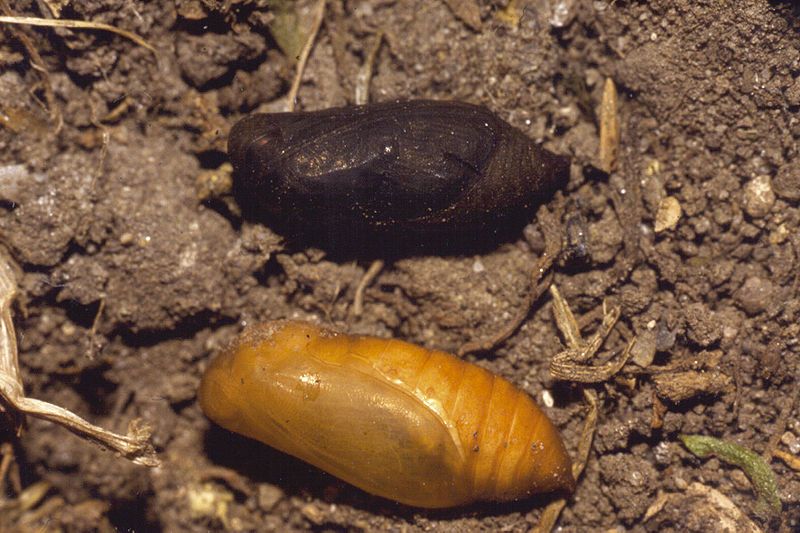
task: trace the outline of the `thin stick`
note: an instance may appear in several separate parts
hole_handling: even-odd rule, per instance
[[[0,504],[5,500],[5,492],[3,489],[3,485],[7,476],[14,457],[14,451],[12,446],[7,441],[0,446],[0,454],[2,454],[2,458],[0,461]]]
[[[791,468],[796,471],[800,471],[800,457],[798,457],[779,449],[775,449],[772,453],[773,456],[780,459],[785,463]]]
[[[363,299],[365,290],[371,283],[383,268],[385,263],[381,260],[375,260],[367,270],[357,286],[354,301],[353,312],[356,317],[360,316],[363,312]]]
[[[786,428],[788,422],[796,404],[800,398],[800,387],[795,387],[795,390],[791,397],[787,398],[781,411],[773,428],[773,433],[765,449],[761,455],[767,461],[771,460],[773,454],[776,450],[779,441]]]
[[[547,289],[552,279],[551,268],[562,250],[560,216],[554,216],[543,207],[539,214],[539,225],[545,237],[545,250],[532,271],[531,276],[531,288],[523,305],[514,319],[509,322],[499,331],[487,339],[471,341],[462,345],[457,352],[460,357],[474,352],[491,350],[509,338],[527,318],[533,306]],[[561,209],[559,204],[557,210]]]
[[[47,19],[36,17],[6,16],[0,16],[0,23],[15,24],[48,27],[57,27],[81,29],[90,29],[108,31],[122,36],[151,51],[158,60],[158,52],[152,45],[143,38],[132,32],[108,24],[96,22],[88,21],[65,19]]]
[[[591,389],[583,389],[584,397],[589,408],[582,432],[580,442],[578,448],[578,461],[572,465],[573,476],[576,480],[583,472],[588,461],[589,452],[590,453],[597,424],[599,411],[597,403],[598,399],[595,391]]]
[[[355,88],[355,105],[363,105],[369,103],[369,92],[371,80],[373,76],[373,69],[375,60],[384,38],[384,32],[380,31],[376,36],[372,45],[363,63],[358,72]]]
[[[594,390],[588,389],[584,389],[583,393],[589,408],[582,432],[577,452],[577,461],[573,463],[572,468],[573,477],[577,481],[584,470],[590,453],[597,424],[598,416],[597,396]],[[567,501],[564,497],[549,504],[542,513],[539,524],[531,530],[536,533],[549,533],[555,525]]]
[[[94,359],[95,351],[94,342],[96,337],[97,331],[103,312],[105,308],[106,300],[104,295],[100,300],[100,302],[89,333],[89,351],[86,357],[91,360]]]
[[[313,22],[312,28],[307,40],[298,58],[296,73],[289,91],[287,95],[287,111],[293,111],[296,104],[296,99],[302,79],[306,64],[320,28],[324,19],[326,0],[319,0],[317,13]]]

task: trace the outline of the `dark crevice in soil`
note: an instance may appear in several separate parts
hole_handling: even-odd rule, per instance
[[[192,339],[201,331],[208,328],[215,329],[226,325],[235,324],[239,318],[222,316],[217,312],[206,310],[195,315],[185,318],[174,327],[167,330],[134,330],[127,324],[121,324],[108,334],[109,338],[119,337],[125,346],[136,348],[142,348],[151,347],[169,340],[182,339]]]
[[[145,494],[139,494],[137,498],[112,507],[108,514],[109,521],[117,531],[134,533],[139,532],[145,532],[160,533],[164,530],[161,524],[156,520],[154,514],[158,512],[150,508],[150,499],[153,495],[150,492]]]

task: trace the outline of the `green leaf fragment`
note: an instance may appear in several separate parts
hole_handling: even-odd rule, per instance
[[[296,8],[296,0],[268,0],[267,4],[275,17],[268,24],[272,37],[290,61],[296,61],[304,45],[308,35],[308,20],[301,19]]]
[[[753,485],[758,498],[756,510],[760,515],[773,516],[780,514],[782,506],[774,473],[767,462],[758,454],[739,445],[712,437],[697,435],[680,435],[679,437],[689,451],[700,458],[706,458],[713,455],[726,462],[742,469],[748,477]]]

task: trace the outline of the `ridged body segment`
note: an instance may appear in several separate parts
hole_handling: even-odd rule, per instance
[[[446,353],[395,340],[341,334],[303,322],[277,321],[248,328],[234,344],[214,360],[204,375],[199,394],[201,407],[211,419],[228,429],[256,439],[302,459],[369,492],[410,505],[433,508],[455,506],[479,500],[514,500],[539,492],[574,488],[570,459],[554,426],[526,394],[500,377]]]

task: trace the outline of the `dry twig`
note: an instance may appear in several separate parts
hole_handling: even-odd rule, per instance
[[[365,60],[358,72],[355,87],[355,105],[363,105],[369,103],[369,92],[370,84],[373,74],[373,69],[375,60],[384,38],[384,32],[380,31],[375,37],[371,47],[370,47]]]
[[[36,17],[8,16],[0,16],[0,23],[37,26],[46,27],[54,27],[78,29],[89,29],[107,31],[120,35],[151,51],[158,61],[158,52],[148,41],[133,32],[116,27],[108,24],[89,21],[66,19],[48,19]]]
[[[135,463],[150,466],[158,466],[160,463],[149,440],[151,430],[138,419],[132,421],[129,426],[127,435],[120,435],[91,424],[68,410],[52,404],[25,396],[19,367],[16,337],[11,312],[11,306],[17,292],[17,286],[12,268],[8,259],[0,253],[0,412],[8,413],[19,431],[22,426],[24,415],[28,415],[49,421],[60,425],[81,437],[117,452]]]
[[[785,464],[794,470],[800,472],[800,457],[791,454],[780,449],[775,449],[772,453],[773,456],[778,458],[782,460]]]
[[[562,243],[560,219],[560,213],[563,207],[561,201],[556,204],[556,215],[552,214],[542,207],[538,215],[539,226],[545,238],[545,250],[531,273],[531,286],[525,302],[516,317],[507,323],[505,327],[487,339],[481,339],[465,343],[459,349],[457,353],[462,357],[467,354],[480,351],[487,351],[492,349],[508,339],[520,326],[526,319],[535,303],[548,288],[552,278],[551,269],[562,250]]]
[[[773,433],[762,455],[762,456],[768,462],[772,456],[776,454],[777,446],[781,436],[784,432],[794,410],[800,398],[800,387],[795,387],[794,393],[790,397],[786,399],[773,429]]]
[[[353,314],[357,317],[363,313],[363,299],[365,290],[380,272],[383,268],[384,264],[383,260],[375,260],[370,266],[361,279],[356,289],[353,310]]]
[[[578,446],[577,459],[572,466],[572,473],[576,482],[584,470],[587,463],[597,425],[598,415],[597,395],[592,389],[584,389],[583,393],[588,407],[589,408],[582,432],[580,441]],[[554,527],[561,513],[567,502],[567,498],[562,498],[550,503],[543,511],[538,524],[532,531],[536,533],[549,533]]]
[[[298,59],[296,73],[289,91],[287,95],[287,111],[294,111],[297,96],[306,64],[320,28],[324,19],[326,3],[326,0],[319,0],[317,12],[310,33]]]

